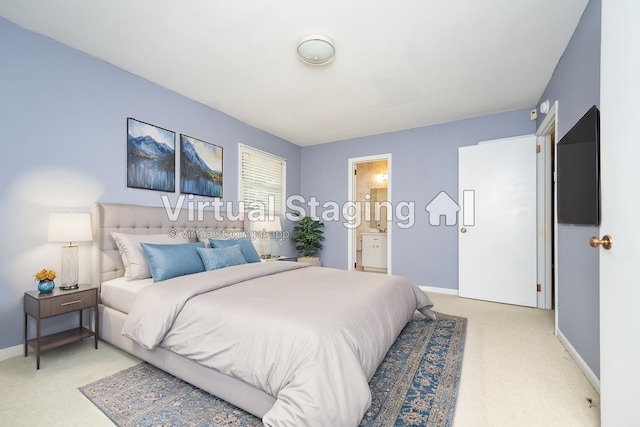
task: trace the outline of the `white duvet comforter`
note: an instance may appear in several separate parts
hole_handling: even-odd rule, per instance
[[[356,426],[370,405],[371,397],[368,382],[396,338],[417,309],[429,318],[435,318],[430,300],[415,286],[401,277],[314,267],[292,262],[272,262],[247,264],[175,278],[146,287],[137,295],[121,333],[148,349],[161,346],[252,385],[277,398],[274,406],[262,417],[265,426],[286,426],[341,427]]]

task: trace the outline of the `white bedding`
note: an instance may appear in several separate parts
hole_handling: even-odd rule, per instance
[[[357,425],[372,401],[368,383],[391,345],[417,309],[430,318],[435,318],[430,300],[415,286],[401,277],[306,266],[298,263],[273,262],[248,264],[174,278],[141,289],[134,301],[123,327],[123,334],[148,349],[160,346],[243,381],[277,398],[275,404],[262,418],[266,426],[348,427]]]
[[[100,291],[100,300],[102,304],[124,313],[129,313],[131,307],[136,296],[141,289],[154,283],[152,278],[132,280],[122,277],[110,280],[101,284]]]

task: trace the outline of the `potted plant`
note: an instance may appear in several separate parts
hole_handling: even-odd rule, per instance
[[[312,256],[324,247],[321,242],[324,240],[323,231],[324,224],[318,220],[308,216],[305,216],[298,219],[298,223],[293,229],[292,238],[296,245],[296,250],[303,255],[297,259],[300,262],[305,262],[318,266],[322,265],[318,256]]]

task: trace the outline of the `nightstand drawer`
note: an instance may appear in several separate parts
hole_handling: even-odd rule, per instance
[[[39,305],[40,310],[39,317],[44,318],[82,309],[94,307],[96,303],[96,289],[92,289],[80,292],[76,292],[68,295],[61,295],[54,298],[41,300]]]

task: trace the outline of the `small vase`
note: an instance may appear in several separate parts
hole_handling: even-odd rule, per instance
[[[55,286],[55,284],[53,280],[42,280],[38,282],[38,290],[42,293],[48,293],[52,292]]]

